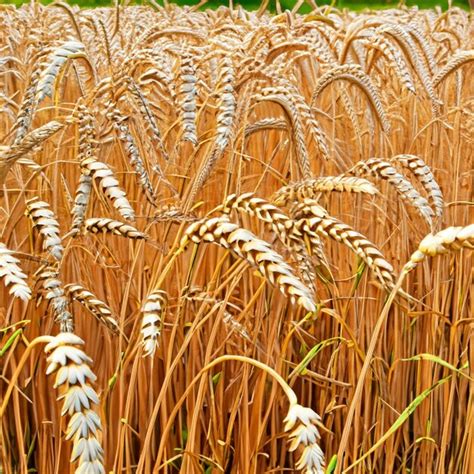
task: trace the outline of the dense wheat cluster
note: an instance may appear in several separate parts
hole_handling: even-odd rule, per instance
[[[459,9],[424,11],[406,8],[357,14],[328,7],[315,8],[311,14],[254,12],[221,7],[216,12],[157,5],[83,10],[59,2],[46,7],[35,2],[20,8],[4,6],[0,9],[0,394],[0,473],[201,473],[248,474],[277,473],[474,473],[473,324],[472,250],[474,246],[472,169],[474,117],[474,48],[472,15]]]

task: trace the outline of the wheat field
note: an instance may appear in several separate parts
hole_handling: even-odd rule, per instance
[[[411,8],[356,12],[315,6],[308,16],[291,11],[267,13],[268,1],[253,13],[232,5],[202,12],[195,7],[160,6],[151,0],[148,5],[82,9],[59,2],[49,5],[0,6],[0,420],[0,473],[81,474],[121,473],[250,474],[277,473],[474,473],[474,383],[473,256],[474,26],[472,14],[454,7],[446,11]]]

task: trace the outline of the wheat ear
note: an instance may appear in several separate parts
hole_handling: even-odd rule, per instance
[[[60,237],[59,224],[53,212],[49,207],[49,204],[43,201],[39,201],[37,197],[27,201],[27,206],[26,215],[32,220],[34,227],[39,228],[39,233],[43,238],[43,248],[54,258],[58,261],[62,260],[63,251],[64,251]]]
[[[441,254],[445,254],[451,251],[456,251],[465,248],[474,249],[474,223],[464,227],[449,227],[442,230],[436,234],[429,234],[421,241],[416,251],[412,255],[409,262],[405,265],[404,270],[408,272],[415,268],[417,264],[429,256],[433,257]]]
[[[83,174],[99,181],[101,190],[112,202],[114,206],[125,220],[135,220],[135,213],[128,200],[124,191],[119,187],[119,183],[110,167],[104,163],[99,161],[92,157],[82,160],[80,164]]]
[[[141,309],[142,317],[141,332],[142,336],[143,356],[145,357],[149,356],[152,358],[159,344],[159,338],[161,333],[161,329],[160,327],[167,301],[167,295],[165,291],[157,289],[153,291],[147,296]]]
[[[377,91],[370,78],[363,70],[361,66],[356,64],[345,64],[336,66],[320,77],[314,89],[310,106],[314,106],[317,98],[322,91],[333,82],[337,80],[343,80],[348,81],[356,85],[364,92],[368,99],[369,103],[378,119],[384,131],[387,132],[390,130],[390,124]]]
[[[84,228],[84,232],[99,233],[110,233],[132,239],[144,239],[146,238],[145,234],[141,233],[134,227],[128,224],[123,223],[119,221],[108,218],[90,218],[85,221]]]
[[[26,282],[27,275],[21,271],[20,267],[18,266],[19,260],[12,255],[13,252],[7,248],[4,244],[0,242],[0,277],[2,277],[6,286],[10,286],[9,293],[15,297],[26,301],[31,298],[31,290]]]
[[[89,367],[92,361],[79,346],[83,346],[85,341],[71,333],[63,332],[55,336],[52,342],[46,345],[45,350],[48,364],[45,375],[56,374],[54,386],[59,392],[58,400],[63,400],[61,416],[69,415],[69,421],[66,430],[66,440],[72,439],[73,443],[71,462],[78,462],[75,474],[105,474],[105,469],[103,465],[103,450],[99,439],[102,428],[100,417],[92,407],[99,404],[99,397],[90,384],[96,380],[96,376]]]
[[[13,165],[17,161],[23,157],[28,153],[39,150],[47,139],[48,139],[58,131],[64,127],[64,124],[57,121],[52,121],[28,133],[19,141],[13,144],[0,153],[0,185],[4,180],[9,170]]]
[[[74,322],[72,314],[69,309],[69,302],[65,294],[62,281],[60,279],[59,272],[56,266],[51,265],[41,268],[37,275],[37,281],[41,283],[46,294],[45,298],[50,302],[50,306],[53,314],[54,320],[60,327],[60,332],[73,332],[74,328]]]
[[[254,267],[273,285],[277,286],[283,294],[290,298],[293,303],[297,303],[308,311],[316,311],[316,305],[310,291],[293,273],[291,268],[278,253],[271,249],[270,245],[250,232],[229,221],[225,215],[217,218],[203,219],[191,224],[187,229],[181,241],[182,250],[191,241],[198,244],[204,241],[217,244],[231,251]]]
[[[423,197],[419,193],[408,180],[393,167],[392,164],[379,158],[371,158],[365,161],[359,161],[349,172],[353,174],[365,176],[368,175],[380,178],[387,181],[390,185],[394,187],[401,199],[406,201],[417,210],[417,211],[431,227],[434,213],[427,200]]]
[[[345,245],[360,257],[374,273],[387,291],[390,291],[394,285],[394,277],[392,265],[385,259],[383,255],[375,245],[363,235],[356,231],[349,225],[329,215],[327,211],[319,205],[313,200],[308,199],[294,207],[293,214],[297,228],[311,239],[315,236],[320,235],[331,238]]]
[[[54,50],[49,58],[49,61],[39,79],[36,94],[36,100],[39,104],[45,97],[51,97],[53,93],[53,88],[57,77],[62,69],[65,65],[68,59],[77,58],[86,58],[84,45],[80,41],[71,40],[62,44]]]
[[[278,207],[261,198],[257,197],[252,193],[245,193],[240,195],[232,194],[227,197],[222,207],[222,211],[228,214],[233,209],[256,217],[268,226],[291,253],[295,254],[299,269],[304,282],[314,293],[316,290],[314,285],[315,275],[312,263],[301,234],[295,226],[294,221],[288,216]],[[327,265],[323,247],[321,242],[316,246],[316,238],[311,252],[317,257],[319,263]]]
[[[119,328],[116,319],[112,316],[112,312],[108,306],[103,301],[99,299],[91,292],[82,286],[77,284],[69,284],[64,286],[64,289],[70,298],[77,301],[83,305],[97,320],[115,333],[119,333]]]
[[[426,192],[434,208],[435,214],[438,218],[442,217],[445,204],[444,203],[443,195],[439,185],[435,179],[431,170],[421,158],[415,155],[403,154],[392,157],[391,161],[398,163],[407,168],[418,178]]]
[[[318,193],[325,192],[341,192],[362,193],[371,195],[375,195],[379,192],[373,183],[363,178],[342,176],[326,176],[292,183],[277,190],[271,201],[279,205],[285,205],[291,202],[302,202],[307,198],[315,198]]]
[[[456,52],[454,56],[437,72],[433,79],[433,84],[435,88],[444,81],[448,76],[461,67],[470,62],[474,61],[474,50],[468,50],[466,51],[460,51]]]

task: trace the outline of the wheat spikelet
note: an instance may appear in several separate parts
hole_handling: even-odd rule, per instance
[[[94,233],[110,233],[132,239],[144,239],[146,238],[145,234],[141,233],[134,227],[130,225],[123,223],[119,221],[108,218],[90,218],[85,221],[84,226],[84,231]]]
[[[386,290],[390,291],[394,284],[393,267],[386,260],[378,248],[363,235],[356,231],[349,225],[329,215],[326,210],[311,199],[306,199],[304,202],[297,205],[293,213],[297,228],[311,239],[315,236],[320,235],[331,238],[345,245],[360,257],[375,274]]]
[[[54,320],[60,327],[60,332],[73,332],[74,328],[74,324],[73,317],[69,309],[69,302],[65,294],[62,282],[60,279],[58,269],[55,267],[50,265],[43,268],[41,268],[37,274],[37,281],[41,282],[42,286],[46,293],[45,299],[50,302],[50,306],[53,314]]]
[[[420,215],[425,219],[427,223],[431,226],[434,213],[426,199],[422,197],[412,184],[389,163],[379,158],[371,158],[365,161],[359,161],[349,172],[360,176],[369,175],[380,178],[386,181],[395,188],[401,199],[406,201],[415,208]]]
[[[115,333],[119,332],[118,325],[116,319],[112,316],[112,312],[108,306],[91,292],[80,285],[76,284],[69,284],[64,286],[64,289],[70,298],[79,302],[100,322],[105,325]]]
[[[54,258],[58,261],[62,260],[63,248],[60,236],[59,224],[53,212],[49,207],[49,204],[43,201],[39,201],[37,197],[27,201],[27,206],[26,214],[32,221],[34,227],[38,227],[39,233],[43,238],[43,248]]]
[[[161,290],[154,290],[147,296],[141,309],[142,317],[141,333],[142,335],[142,344],[144,352],[143,356],[145,357],[149,356],[152,358],[159,344],[159,339],[161,331],[160,327],[167,300],[167,295],[165,291]]]
[[[433,175],[431,170],[420,157],[413,155],[403,154],[392,157],[391,161],[398,163],[407,168],[414,174],[417,176],[428,195],[434,208],[435,214],[439,218],[443,216],[444,202],[443,195],[439,186]]]
[[[45,97],[51,97],[53,93],[53,87],[57,77],[62,69],[65,65],[68,59],[75,58],[86,58],[84,45],[80,41],[70,40],[61,45],[54,50],[49,58],[49,61],[43,72],[42,72],[38,82],[36,94],[36,100],[39,104]]]
[[[295,467],[298,470],[302,470],[306,474],[324,474],[324,468],[325,464],[324,453],[319,445],[320,435],[317,427],[321,419],[319,415],[310,408],[302,406],[297,403],[291,403],[285,422],[284,432],[293,431],[288,435],[290,442],[289,452],[302,448],[302,453]]]
[[[442,230],[436,234],[428,234],[420,243],[417,250],[411,255],[410,260],[405,266],[404,271],[408,272],[414,269],[416,265],[429,256],[433,257],[437,255],[445,254],[451,251],[457,251],[464,248],[474,249],[474,223],[464,227],[449,227]]]
[[[318,96],[328,85],[337,80],[346,80],[358,86],[366,95],[373,110],[385,132],[390,131],[390,124],[381,101],[378,93],[369,77],[363,70],[361,66],[356,64],[347,64],[336,66],[320,77],[313,92],[311,103],[313,106]]]
[[[3,278],[5,286],[10,286],[9,293],[15,297],[26,301],[31,298],[31,290],[26,282],[27,275],[21,271],[20,267],[18,266],[19,260],[12,255],[13,252],[7,248],[4,244],[0,242],[0,277]]]
[[[101,189],[105,195],[112,201],[113,205],[126,220],[135,220],[135,214],[126,196],[126,194],[119,186],[118,182],[109,166],[102,162],[98,161],[95,158],[91,157],[81,161],[81,166],[83,174],[99,181]]]
[[[341,176],[326,176],[298,182],[292,183],[277,190],[272,199],[275,204],[284,205],[295,201],[302,202],[307,198],[314,199],[319,192],[331,192],[335,191],[340,192],[362,193],[372,195],[376,195],[378,191],[374,184],[364,178]]]
[[[470,62],[474,61],[474,50],[468,50],[466,51],[459,51],[454,54],[449,60],[436,74],[433,78],[433,84],[435,88],[442,83],[448,76],[461,67]]]
[[[84,341],[73,333],[60,332],[45,348],[48,364],[45,375],[56,374],[54,386],[59,392],[58,401],[63,400],[61,415],[70,417],[66,431],[66,439],[74,441],[71,457],[71,462],[77,462],[76,474],[105,474],[105,469],[103,465],[103,451],[99,437],[102,427],[99,415],[94,411],[93,406],[99,404],[99,397],[90,384],[96,380],[96,376],[89,367],[92,361],[79,346],[84,345]]]
[[[277,286],[293,303],[297,303],[308,311],[316,311],[316,306],[310,291],[293,274],[291,268],[282,258],[279,254],[272,250],[268,243],[258,238],[249,231],[229,221],[226,216],[204,219],[191,224],[187,229],[181,241],[181,248],[183,248],[191,241],[195,243],[212,242],[232,251],[238,256],[248,262],[251,266],[256,267],[265,278],[273,285]]]

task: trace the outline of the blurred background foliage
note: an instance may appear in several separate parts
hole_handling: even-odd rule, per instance
[[[431,8],[438,6],[444,9],[448,8],[449,4],[467,9],[469,9],[469,0],[406,0],[404,1],[382,0],[316,0],[317,5],[324,5],[331,4],[339,8],[348,8],[354,10],[360,10],[366,8],[392,8],[396,7],[402,3],[408,6],[412,6],[416,5],[420,8]],[[84,7],[105,6],[109,6],[114,4],[114,0],[68,0],[66,3],[79,5]],[[239,4],[250,11],[256,9],[260,6],[261,0],[234,0],[234,5]],[[222,5],[228,5],[229,1],[209,0],[202,8],[216,8]],[[297,0],[279,0],[283,9],[291,9]],[[200,0],[176,0],[171,3],[176,3],[180,5],[193,5],[198,4]],[[26,3],[30,0],[0,0],[0,4],[14,4],[18,5]],[[148,0],[132,0],[124,3],[129,4],[146,4]],[[302,14],[308,12],[310,9],[305,3],[299,10]],[[275,1],[270,1],[270,9],[274,10]],[[41,3],[48,4],[54,0],[42,0]],[[163,0],[156,0],[156,3],[163,5]]]

